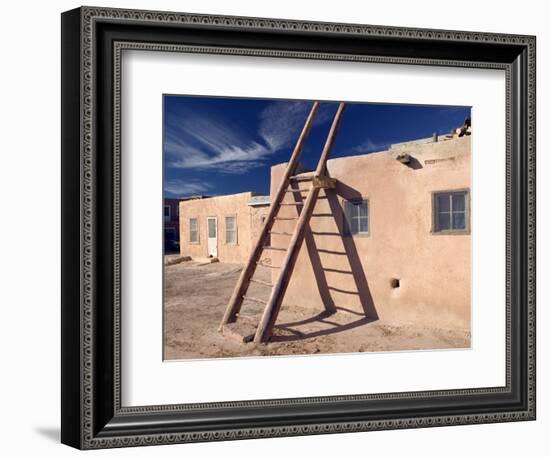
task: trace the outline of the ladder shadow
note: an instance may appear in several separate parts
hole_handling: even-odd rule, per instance
[[[275,328],[289,332],[292,335],[271,335],[270,342],[295,341],[343,332],[355,328],[371,323],[379,319],[364,270],[352,236],[347,236],[345,232],[343,210],[338,198],[341,197],[347,200],[353,200],[361,198],[361,194],[354,189],[337,181],[335,190],[325,189],[325,196],[330,208],[330,214],[334,219],[338,232],[334,234],[339,236],[342,242],[343,252],[317,248],[314,233],[309,224],[305,227],[304,238],[319,291],[325,310],[312,317],[298,321],[279,324],[275,324]],[[353,275],[357,291],[348,291],[329,285],[324,271],[333,271],[323,267],[319,252],[330,254],[346,256],[350,267],[350,271],[341,271]],[[353,311],[336,305],[331,294],[331,290],[345,293],[358,295],[363,312]],[[359,319],[343,324],[337,324],[324,320],[338,311],[343,311],[360,317]],[[301,326],[311,324],[316,322],[331,324],[335,327],[307,332],[303,332],[295,328]],[[304,202],[300,193],[294,193],[294,201],[299,202]],[[297,207],[297,213],[301,212]]]
[[[338,197],[348,200],[355,200],[363,198],[361,193],[337,180],[335,190],[326,190],[327,199],[331,212],[334,216],[335,221],[346,256],[348,260],[357,290],[359,298],[365,317],[370,319],[371,322],[379,319],[364,269],[354,241],[353,236],[348,236],[344,227],[345,221],[343,209]]]
[[[362,326],[366,325],[377,320],[378,319],[365,316],[359,319],[343,324],[339,324],[325,321],[326,318],[334,314],[323,311],[315,316],[299,321],[283,324],[276,324],[274,328],[291,333],[291,335],[272,335],[269,342],[284,342],[301,341],[312,338],[340,333]],[[333,325],[332,328],[321,329],[308,332],[303,332],[295,328],[304,325],[310,324],[315,322]]]

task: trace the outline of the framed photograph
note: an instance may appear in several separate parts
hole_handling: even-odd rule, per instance
[[[535,419],[535,37],[499,34],[83,7],[62,14],[62,443],[84,449],[468,424]]]

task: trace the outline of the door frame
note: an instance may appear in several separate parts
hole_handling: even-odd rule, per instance
[[[209,236],[209,220],[215,220],[216,234],[215,241],[216,239],[215,250],[215,255],[212,256],[217,258],[218,254],[218,240],[219,236],[218,229],[218,220],[217,216],[207,216],[206,219],[206,240],[207,256],[208,258],[211,254],[210,255],[209,243],[211,238]]]

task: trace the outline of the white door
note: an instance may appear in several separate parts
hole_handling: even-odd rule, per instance
[[[217,217],[207,217],[207,235],[208,240],[207,242],[208,256],[217,257]]]

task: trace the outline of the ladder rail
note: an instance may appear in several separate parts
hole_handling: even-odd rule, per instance
[[[253,274],[256,268],[256,264],[263,250],[263,247],[272,227],[281,203],[286,193],[285,191],[288,186],[290,179],[294,174],[297,168],[302,150],[320,106],[320,102],[315,101],[312,107],[298,139],[284,174],[271,205],[266,224],[265,223],[255,245],[249,256],[248,260],[245,267],[242,271],[224,314],[219,329],[221,331],[224,325],[234,321],[242,305],[242,297],[245,295],[250,283],[249,279]]]

